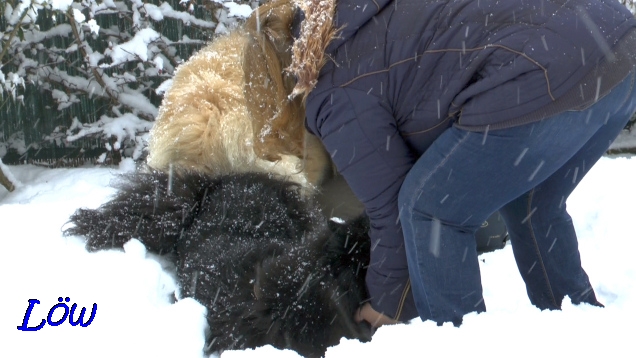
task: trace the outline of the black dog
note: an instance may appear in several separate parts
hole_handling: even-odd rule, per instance
[[[79,209],[69,220],[75,225],[64,232],[68,235],[81,235],[87,237],[86,248],[92,251],[120,247],[132,238],[140,239],[150,252],[175,255],[180,297],[193,297],[207,308],[208,331],[206,352],[251,348],[270,344],[279,349],[290,348],[305,356],[322,356],[328,347],[337,344],[342,337],[370,340],[372,332],[370,326],[353,322],[354,312],[367,297],[364,281],[369,255],[368,220],[363,217],[344,223],[328,222],[314,202],[302,197],[298,185],[262,174],[237,174],[212,178],[194,173],[172,178],[161,172],[133,173],[124,177],[114,198],[96,210]]]

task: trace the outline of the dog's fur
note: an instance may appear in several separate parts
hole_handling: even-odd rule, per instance
[[[304,101],[316,83],[320,70],[326,61],[325,50],[330,41],[337,36],[337,31],[332,25],[336,2],[332,0],[274,0],[255,9],[244,26],[247,36],[247,41],[244,53],[245,92],[250,100],[247,107],[251,117],[255,138],[255,151],[259,157],[271,160],[277,158],[280,154],[297,155],[302,152],[304,127]],[[297,9],[303,10],[304,18],[301,24],[299,37],[295,39],[292,33],[292,25]]]
[[[295,78],[286,70],[292,61],[293,37],[291,33],[295,7],[291,0],[274,0],[255,9],[245,24],[246,38],[243,63],[245,92],[248,99],[247,108],[253,123],[255,139],[255,151],[258,156],[267,160],[274,160],[282,154],[299,155],[303,149],[304,116],[304,104],[300,98],[289,97],[296,83]]]
[[[207,308],[208,323],[207,352],[251,348],[269,344],[279,348],[290,348],[306,356],[322,356],[328,346],[337,344],[342,337],[370,340],[371,327],[353,322],[354,311],[366,297],[364,278],[369,258],[368,222],[364,217],[342,224],[326,220],[317,206],[308,198],[300,194],[301,188],[298,184],[273,178],[268,174],[250,173],[212,177],[198,173],[179,173],[171,180],[164,172],[154,171],[149,173],[138,172],[124,177],[114,198],[96,210],[80,209],[69,219],[73,226],[64,231],[68,235],[81,235],[87,238],[86,246],[90,251],[121,247],[132,238],[140,239],[150,252],[175,255],[180,297],[193,297]]]

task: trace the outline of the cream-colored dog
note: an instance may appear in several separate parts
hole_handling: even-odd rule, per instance
[[[150,167],[158,170],[193,171],[217,175],[244,172],[265,172],[283,176],[308,188],[316,188],[332,169],[329,157],[317,138],[305,132],[303,140],[304,148],[302,155],[281,154],[278,158],[268,160],[256,155],[253,142],[258,139],[258,133],[254,133],[253,122],[247,109],[247,101],[252,100],[244,94],[244,49],[248,39],[246,33],[240,29],[216,39],[179,67],[174,76],[172,86],[167,92],[160,107],[158,117],[151,132],[147,162]],[[305,117],[297,119],[302,123]]]

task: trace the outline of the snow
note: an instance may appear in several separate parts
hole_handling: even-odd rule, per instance
[[[171,87],[173,83],[173,79],[171,78],[167,80],[166,80],[163,82],[156,88],[155,93],[159,95],[162,95],[168,91]]]
[[[65,11],[70,7],[73,2],[73,0],[51,0],[53,1],[48,1],[46,2],[50,3],[52,8],[55,9]]]
[[[250,15],[253,10],[250,5],[244,4],[238,4],[231,1],[221,1],[215,0],[215,2],[223,3],[223,6],[229,10],[228,17],[235,17],[247,19]]]
[[[636,148],[636,125],[631,128],[632,129],[627,130],[623,130],[617,139],[611,145],[610,149],[616,150],[625,149]]]
[[[96,208],[115,192],[109,186],[115,175],[136,169],[135,164],[128,158],[117,168],[48,169],[34,166],[5,166],[20,184],[12,194],[0,186],[0,234],[5,245],[0,263],[0,287],[3,292],[0,307],[1,357],[167,357],[199,358],[204,344],[205,309],[190,298],[172,304],[170,298],[175,286],[169,264],[152,255],[137,241],[130,241],[123,250],[87,254],[80,237],[65,237],[60,233],[69,216],[79,207]],[[414,321],[410,323],[380,328],[369,344],[347,339],[328,350],[326,357],[387,357],[456,356],[523,357],[630,356],[633,352],[633,322],[636,317],[636,266],[633,258],[636,247],[633,209],[636,198],[633,181],[636,176],[636,158],[603,158],[590,172],[567,202],[576,226],[583,263],[600,300],[607,307],[573,306],[566,297],[562,311],[540,311],[530,304],[515,265],[510,245],[499,251],[480,256],[484,294],[488,309],[487,313],[467,315],[460,329],[447,324],[441,328],[430,322]],[[72,326],[66,322],[56,327],[46,325],[38,331],[21,331],[16,328],[22,325],[30,298],[41,301],[34,306],[27,327],[34,327],[46,318],[50,308],[59,303],[57,297],[69,298],[68,306],[86,307],[86,321],[93,304],[98,305],[93,322],[88,327]],[[251,350],[226,352],[220,358],[297,357],[296,352],[277,350],[270,346]],[[63,309],[53,313],[52,322],[61,319]]]
[[[81,24],[82,23],[86,20],[86,18],[80,10],[74,8],[73,11],[73,17],[76,22]]]
[[[161,35],[154,30],[149,28],[145,28],[137,32],[130,41],[115,46],[111,49],[104,52],[104,54],[112,58],[112,63],[99,65],[104,68],[118,65],[125,62],[132,61],[138,58],[144,61],[148,61],[148,45],[152,42],[157,40]]]
[[[114,138],[116,139],[112,146],[115,150],[119,150],[122,146],[122,142],[129,137],[143,144],[135,146],[135,155],[132,156],[133,160],[139,158],[142,153],[142,149],[147,141],[147,135],[137,136],[136,133],[148,133],[153,123],[143,120],[132,114],[125,113],[116,118],[114,118],[104,115],[95,123],[91,125],[83,124],[75,117],[72,119],[72,123],[67,132],[67,141],[71,142],[84,137],[97,133],[101,133],[108,138]],[[122,93],[120,99],[127,99],[132,103],[137,96],[134,95],[128,96]],[[144,103],[140,100],[136,102],[139,107]],[[107,148],[111,144],[106,144]]]
[[[187,25],[194,25],[205,28],[212,28],[215,24],[212,22],[196,18],[195,16],[186,12],[174,10],[167,2],[163,2],[159,7],[159,9],[165,18],[166,17],[171,18],[183,21]]]

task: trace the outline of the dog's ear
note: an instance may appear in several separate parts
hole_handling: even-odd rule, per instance
[[[274,0],[257,8],[244,24],[248,40],[244,50],[243,65],[245,79],[244,90],[247,108],[252,120],[255,153],[261,158],[272,161],[280,160],[280,154],[289,154],[302,158],[305,132],[304,125],[304,108],[301,99],[290,99],[289,96],[296,83],[295,79],[286,69],[292,64],[291,49],[293,42],[291,28],[296,7],[291,0]]]
[[[291,27],[296,8],[292,1],[288,0],[274,0],[266,4],[259,6],[247,20],[245,26],[248,33],[256,42],[265,47],[272,46],[272,50],[277,53],[279,60],[284,61],[283,65],[289,65],[291,61],[291,55],[290,51],[293,40],[291,32]],[[260,37],[266,37],[261,40]],[[286,53],[286,56],[281,55]]]

